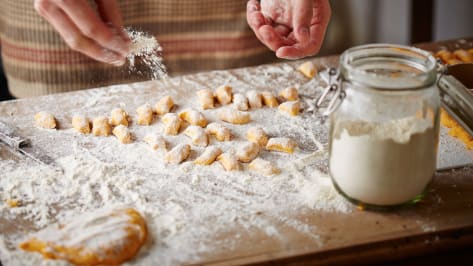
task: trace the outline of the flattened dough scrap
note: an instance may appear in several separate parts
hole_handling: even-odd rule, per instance
[[[52,129],[56,128],[57,125],[55,117],[51,114],[47,112],[43,111],[41,111],[34,115],[34,119],[37,126],[43,128],[48,129]]]
[[[260,158],[256,158],[250,163],[248,167],[249,169],[258,173],[265,176],[270,176],[275,175],[280,173],[280,169],[271,162]]]

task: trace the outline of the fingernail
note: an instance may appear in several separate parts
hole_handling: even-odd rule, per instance
[[[122,57],[114,52],[107,49],[104,49],[103,54],[103,59],[104,61],[116,66],[122,66],[125,62],[126,61],[124,57]]]
[[[114,39],[111,45],[111,48],[114,50],[118,51],[122,56],[126,57],[129,53],[129,43],[126,42],[121,36],[117,35]]]

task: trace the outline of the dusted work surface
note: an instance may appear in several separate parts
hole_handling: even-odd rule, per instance
[[[135,208],[145,216],[150,230],[149,241],[134,260],[128,263],[135,265],[210,264],[220,265],[258,263],[279,260],[286,263],[379,261],[414,256],[471,245],[473,238],[473,168],[437,173],[426,198],[415,206],[390,212],[375,212],[358,209],[339,196],[334,190],[327,175],[327,156],[328,126],[320,124],[320,116],[312,114],[310,104],[321,91],[323,82],[320,77],[309,80],[296,71],[297,62],[285,64],[270,65],[226,71],[219,71],[174,78],[167,84],[152,82],[129,84],[29,99],[0,103],[0,121],[17,126],[19,134],[30,137],[34,146],[55,160],[64,173],[58,172],[52,167],[17,158],[3,150],[0,155],[11,160],[1,160],[0,202],[0,258],[5,265],[29,264],[38,265],[42,260],[40,255],[19,251],[16,245],[29,234],[53,223],[69,221],[79,214],[106,206],[125,204]],[[145,133],[161,131],[162,123],[157,120],[150,126],[131,125],[131,129],[138,139],[134,144],[122,145],[113,137],[100,137],[80,135],[71,128],[70,122],[72,114],[83,113],[89,116],[108,115],[113,108],[122,107],[134,117],[136,108],[145,103],[155,104],[163,95],[170,94],[175,100],[179,111],[186,106],[199,109],[195,92],[202,88],[214,88],[225,83],[232,85],[236,93],[252,89],[278,91],[290,85],[298,84],[304,112],[298,117],[288,117],[280,114],[276,108],[264,108],[250,111],[252,120],[249,126],[260,125],[272,136],[292,137],[300,148],[292,155],[264,152],[261,157],[275,162],[282,170],[281,174],[271,177],[265,177],[249,172],[246,165],[242,171],[230,173],[224,171],[217,162],[209,166],[195,166],[189,161],[179,165],[164,165],[162,153],[150,149],[142,140]],[[33,115],[43,109],[55,114],[59,122],[59,130],[43,130],[34,126]],[[248,125],[238,126],[230,125],[236,140],[224,144],[212,142],[226,150],[236,147],[244,138]],[[448,151],[463,148],[462,143],[442,133],[441,154],[450,154],[446,160],[456,160]],[[336,66],[337,57],[312,59],[319,69]],[[176,137],[165,137],[173,148],[179,142],[190,142],[183,134]],[[216,121],[216,110],[202,111],[210,121]],[[191,158],[195,158],[202,150],[194,146]],[[20,207],[10,206],[11,200],[19,200]],[[471,152],[463,151],[464,156],[471,156]]]

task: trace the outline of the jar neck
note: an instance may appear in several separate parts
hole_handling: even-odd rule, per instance
[[[387,91],[408,90],[416,90],[431,87],[435,82],[437,78],[436,61],[434,57],[428,52],[412,47],[398,45],[382,44],[371,44],[354,47],[345,51],[340,58],[340,71],[342,80],[352,83],[361,87]]]

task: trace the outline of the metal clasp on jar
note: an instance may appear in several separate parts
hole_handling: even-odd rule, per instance
[[[324,90],[320,97],[316,100],[315,107],[316,112],[321,109],[325,108],[322,114],[324,117],[328,117],[332,113],[338,108],[346,96],[346,94],[343,88],[341,79],[339,73],[336,68],[328,68],[328,79],[327,86]],[[325,119],[322,120],[325,121]]]

